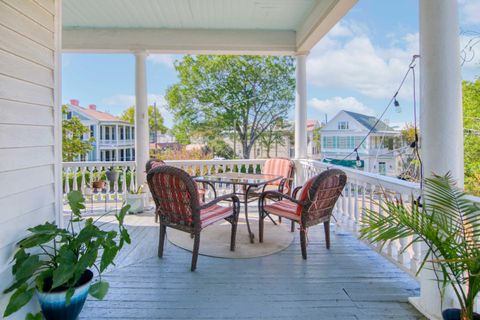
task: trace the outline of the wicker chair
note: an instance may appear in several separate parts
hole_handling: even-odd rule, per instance
[[[202,204],[200,203],[197,185],[190,175],[186,172],[178,168],[166,165],[162,165],[151,169],[147,175],[147,179],[152,196],[155,200],[156,206],[156,213],[160,219],[160,232],[158,252],[159,257],[163,257],[163,252],[166,232],[166,228],[168,227],[190,233],[194,238],[193,252],[191,266],[191,272],[196,269],[200,240],[200,232],[207,226],[224,219],[232,224],[231,233],[230,250],[234,252],[238,217],[240,209],[240,205],[238,197],[234,194],[230,194],[219,197],[208,203]],[[233,203],[233,207],[223,207],[217,204],[219,201],[230,199]]]
[[[346,183],[347,179],[346,175],[343,171],[335,169],[331,169],[313,177],[306,182],[303,187],[296,188],[291,196],[275,191],[267,191],[262,194],[259,200],[259,213],[260,217],[259,224],[259,241],[263,243],[264,218],[269,214],[290,219],[300,224],[300,235],[302,255],[304,259],[307,259],[306,242],[306,232],[308,227],[321,223],[323,223],[325,232],[326,244],[328,250],[330,247],[330,220],[333,209]],[[266,200],[276,198],[280,200],[270,204],[266,204]],[[296,193],[302,188],[298,201],[296,198]]]
[[[152,169],[156,167],[161,166],[166,164],[163,160],[153,159],[149,159],[151,160],[147,161],[145,168],[146,168],[145,172],[148,174],[148,172]]]
[[[162,160],[154,159],[152,159],[146,162],[145,171],[148,175],[148,172],[152,169],[157,167],[160,166],[166,165],[166,163]],[[207,184],[203,183],[204,184],[199,184],[197,183],[199,197],[202,202],[205,202],[205,198],[207,191]],[[216,198],[216,191],[214,187],[212,187],[212,190],[214,194],[214,198]],[[155,215],[155,222],[158,222],[158,215]],[[156,205],[158,206],[155,199],[154,200]]]
[[[264,185],[262,189],[249,192],[248,196],[249,202],[259,198],[263,192],[272,190],[273,191],[277,191],[291,196],[293,178],[295,173],[295,163],[291,160],[287,158],[274,158],[272,159],[267,159],[264,164],[262,171],[262,174],[266,174],[282,176],[283,178]],[[291,223],[291,229],[293,233],[294,227],[294,223],[293,219]],[[281,224],[282,220],[282,217],[278,217],[278,220]],[[270,217],[270,218],[275,225],[277,223]]]
[[[285,194],[290,195],[291,191],[292,183],[295,170],[295,164],[292,160],[285,158],[276,158],[272,159],[266,159],[262,172],[264,174],[278,175],[283,177],[282,179],[274,181],[268,184],[263,187],[263,191],[271,190],[278,191]]]

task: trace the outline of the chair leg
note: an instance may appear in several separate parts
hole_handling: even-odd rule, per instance
[[[307,259],[306,239],[306,231],[302,228],[301,227],[300,233],[300,237],[301,247],[302,255],[303,259]]]
[[[165,240],[166,232],[166,226],[160,223],[159,243],[158,250],[158,257],[163,257],[163,253]]]
[[[278,221],[281,225],[282,221],[282,217],[280,215],[278,218]]]
[[[231,230],[231,236],[230,251],[235,251],[236,240],[237,226],[237,221],[233,221],[232,223]]]
[[[291,232],[294,232],[295,226],[295,222],[293,219],[291,222]]]
[[[197,263],[198,255],[199,251],[200,237],[200,232],[196,233],[195,232],[194,244],[192,256],[191,269],[192,272],[195,271]]]
[[[324,221],[324,227],[326,243],[326,248],[329,249],[330,249],[330,221],[326,221],[325,223]]]

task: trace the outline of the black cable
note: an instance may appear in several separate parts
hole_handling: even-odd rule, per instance
[[[397,90],[393,96],[390,100],[386,107],[383,111],[381,115],[377,118],[377,120],[367,134],[362,140],[354,149],[354,150],[342,159],[341,161],[345,160],[353,154],[356,153],[358,154],[358,149],[366,140],[376,127],[391,105],[396,99],[396,98],[406,79],[411,70],[414,70],[414,63],[416,59],[420,57],[419,55],[414,55],[408,69],[403,78]]]
[[[420,190],[423,190],[423,165],[419,151],[419,143],[417,122],[416,91],[416,79],[415,70],[414,66],[411,66],[413,79],[413,97],[414,119],[414,126],[415,136],[414,149],[416,154],[419,161],[420,166],[419,171],[420,169]]]

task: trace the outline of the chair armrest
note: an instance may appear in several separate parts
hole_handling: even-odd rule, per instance
[[[220,196],[216,198],[211,201],[200,206],[200,210],[207,208],[217,203],[228,199],[232,199],[233,203],[239,205],[240,202],[238,196],[232,193],[230,194],[228,194]]]
[[[303,187],[304,186],[299,186],[295,188],[292,193],[292,197],[296,199],[297,198],[297,194]]]
[[[276,191],[266,191],[261,194],[259,201],[263,203],[266,197],[270,196],[274,196],[282,199],[286,199],[297,204],[301,205],[305,205],[305,203],[296,199],[295,198],[283,193]]]

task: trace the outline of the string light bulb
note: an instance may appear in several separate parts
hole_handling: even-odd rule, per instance
[[[397,113],[401,113],[402,109],[401,109],[399,101],[398,101],[395,96],[394,102],[395,110]]]
[[[362,163],[360,159],[360,156],[359,156],[357,148],[355,148],[356,156],[356,166],[360,168],[362,165]]]

